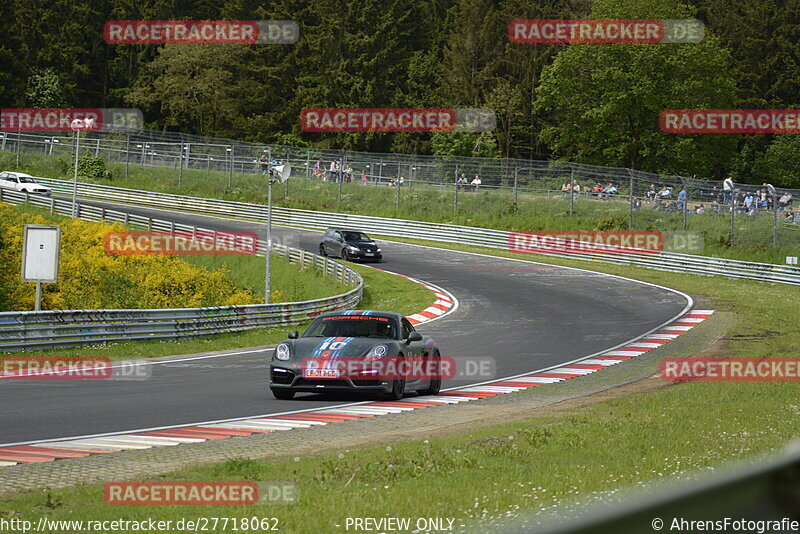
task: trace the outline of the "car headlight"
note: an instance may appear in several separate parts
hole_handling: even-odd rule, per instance
[[[369,359],[372,358],[378,359],[383,357],[387,354],[388,348],[386,345],[376,345],[371,348],[368,352],[365,357]]]
[[[290,357],[290,349],[287,343],[280,343],[276,348],[275,355],[278,360],[288,360]]]
[[[381,252],[381,250],[378,246],[375,250],[377,252]]]
[[[359,252],[360,250],[359,248],[351,245],[348,245],[347,248],[350,251],[355,252]]]

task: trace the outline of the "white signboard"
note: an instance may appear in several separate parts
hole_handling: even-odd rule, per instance
[[[58,281],[61,226],[57,225],[25,225],[24,229],[22,275],[22,282],[33,282],[54,283]]]

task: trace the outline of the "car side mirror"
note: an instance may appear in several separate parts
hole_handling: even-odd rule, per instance
[[[296,330],[292,330],[294,331],[289,332],[288,337],[290,339],[297,339],[299,336],[299,332]]]
[[[422,341],[423,337],[420,333],[415,331],[410,334],[408,338],[406,343],[409,344],[413,342]]]

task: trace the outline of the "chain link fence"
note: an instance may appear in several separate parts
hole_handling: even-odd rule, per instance
[[[292,180],[283,184],[283,201],[291,197],[293,207],[339,209],[371,215],[410,218],[512,229],[689,230],[700,232],[716,246],[793,247],[800,244],[800,212],[795,205],[800,190],[776,189],[766,185],[732,184],[730,192],[721,181],[651,173],[623,168],[605,167],[557,161],[372,153],[258,144],[169,132],[147,131],[131,135],[91,133],[81,138],[81,154],[102,158],[114,167],[115,180],[130,179],[132,167],[161,169],[152,183],[120,183],[146,189],[155,184],[159,190],[188,194],[218,194],[230,200],[260,200],[265,189],[263,177],[269,160],[292,164]],[[14,153],[18,167],[22,153],[65,157],[74,155],[74,137],[69,134],[41,134],[0,132],[0,152]]]

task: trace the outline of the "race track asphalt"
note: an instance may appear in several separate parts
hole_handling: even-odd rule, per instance
[[[455,313],[418,328],[438,341],[446,357],[494,358],[497,378],[533,371],[613,348],[664,324],[682,312],[690,302],[685,295],[663,288],[592,272],[389,242],[379,242],[386,258],[378,267],[438,285],[450,291],[461,304]],[[292,401],[276,401],[268,390],[267,367],[271,352],[257,351],[199,360],[154,364],[151,378],[144,381],[115,381],[1,380],[0,390],[0,444],[87,435],[276,413],[325,406],[366,399],[303,394]],[[126,211],[221,230],[253,231],[264,237],[266,227],[262,224],[127,206]],[[321,232],[273,227],[273,237],[289,245],[317,252]],[[445,382],[444,387],[486,381],[487,377],[478,377],[466,382]],[[120,208],[112,204],[85,201],[84,203]],[[102,351],[90,350],[87,354],[102,357]]]

